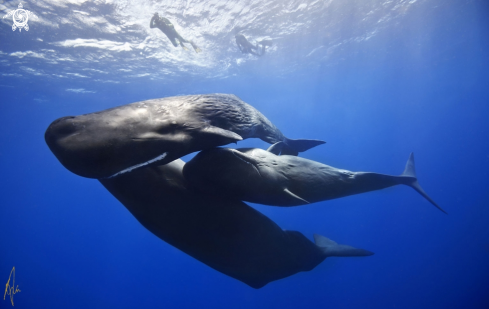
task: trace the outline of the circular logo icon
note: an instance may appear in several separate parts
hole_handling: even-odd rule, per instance
[[[22,28],[27,25],[28,19],[28,13],[23,9],[18,9],[14,12],[13,17],[13,21],[16,27],[21,28]]]
[[[30,30],[29,29],[29,25],[27,24],[29,19],[30,14],[31,15],[35,16],[32,12],[28,10],[24,10],[23,7],[22,3],[19,3],[18,8],[17,10],[13,10],[8,12],[7,13],[3,18],[6,18],[12,16],[13,23],[12,28],[13,32],[14,31],[18,28],[20,32],[23,28],[26,31]]]

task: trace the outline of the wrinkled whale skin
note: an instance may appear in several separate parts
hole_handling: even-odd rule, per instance
[[[138,102],[84,115],[63,117],[53,121],[45,133],[45,140],[50,149],[64,166],[73,173],[85,177],[98,179],[112,177],[146,166],[165,164],[193,152],[224,145],[244,139],[256,137],[269,143],[284,142],[287,151],[297,153],[323,143],[317,140],[292,140],[287,138],[260,112],[237,97],[229,94],[210,94],[169,97]]]

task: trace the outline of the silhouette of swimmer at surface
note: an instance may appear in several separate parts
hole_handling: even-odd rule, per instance
[[[152,18],[150,22],[150,28],[157,28],[161,30],[165,34],[175,47],[181,46],[183,49],[188,50],[188,48],[182,43],[190,43],[194,49],[197,54],[202,50],[196,46],[193,42],[185,39],[175,30],[174,26],[167,18],[161,17],[156,12]]]
[[[271,46],[272,44],[271,40],[263,40],[257,43],[257,45],[254,45],[247,40],[242,34],[237,34],[236,36],[235,34],[236,43],[238,47],[243,54],[249,53],[258,56],[262,56],[265,52],[267,46]],[[262,45],[262,49],[260,54],[256,52],[253,50],[259,51],[259,45]]]

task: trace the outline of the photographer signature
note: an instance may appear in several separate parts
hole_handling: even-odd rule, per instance
[[[15,285],[15,267],[13,267],[11,271],[7,282],[6,285],[4,296],[4,301],[7,294],[8,295],[9,295],[12,306],[14,306],[14,298],[13,298],[16,293],[21,292],[20,288],[19,290],[18,288],[18,284],[16,288]],[[10,287],[10,282],[12,278],[12,284]]]

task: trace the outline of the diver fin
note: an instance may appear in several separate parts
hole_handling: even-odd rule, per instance
[[[318,234],[314,234],[315,243],[324,254],[328,257],[334,256],[341,257],[365,256],[369,256],[375,254],[367,250],[351,247],[353,246],[339,244],[332,240],[328,239],[328,238]]]
[[[406,178],[405,184],[411,187],[424,197],[427,200],[437,208],[444,213],[446,214],[448,213],[444,210],[431,199],[421,187],[418,182],[417,179],[415,170],[414,155],[412,152],[406,164],[405,170],[401,176]]]
[[[308,150],[319,145],[326,143],[325,141],[320,140],[298,139],[291,139],[285,138],[284,143],[283,151],[282,154],[287,154],[283,152],[294,153],[303,152]]]
[[[303,202],[301,203],[302,205],[302,203],[309,204],[309,202],[296,195],[290,191],[286,188],[283,191],[284,193],[295,200]]]
[[[241,136],[234,132],[217,127],[213,126],[206,126],[202,131],[202,133],[213,135],[224,138],[229,139],[233,142],[244,140]]]
[[[192,42],[190,42],[190,43],[194,49],[196,53],[200,53],[201,51],[201,50],[197,45]]]

